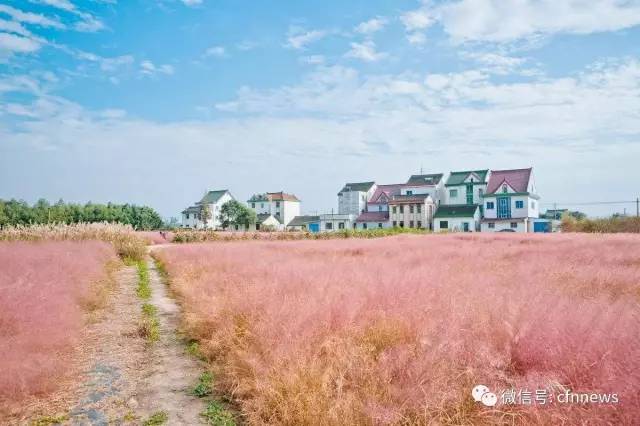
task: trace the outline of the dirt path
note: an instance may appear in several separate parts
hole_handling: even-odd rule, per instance
[[[135,267],[126,267],[117,272],[116,278],[118,283],[109,306],[98,321],[89,325],[83,347],[88,349],[82,356],[85,361],[83,368],[83,383],[79,386],[75,404],[69,412],[67,424],[102,425],[126,422],[127,416],[135,410],[134,396],[137,390],[137,385],[144,370],[145,359],[145,342],[137,336],[137,323],[140,316],[140,302],[135,293],[137,276]]]
[[[148,262],[152,297],[150,303],[157,308],[160,327],[160,340],[154,344],[147,361],[151,372],[141,381],[138,401],[140,406],[137,412],[145,418],[156,412],[163,411],[167,413],[168,419],[167,424],[174,425],[184,425],[205,424],[199,414],[205,409],[205,403],[190,393],[197,381],[199,375],[204,371],[204,366],[197,360],[185,353],[185,346],[181,338],[177,333],[180,317],[180,308],[174,300],[169,296],[167,287],[163,282],[154,262],[149,258]]]

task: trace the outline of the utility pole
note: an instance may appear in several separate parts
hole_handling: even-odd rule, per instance
[[[636,216],[639,217],[640,217],[640,197],[637,197],[636,200]]]

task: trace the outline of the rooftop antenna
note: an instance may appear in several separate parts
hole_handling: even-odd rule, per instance
[[[424,174],[423,173],[423,167],[421,163],[420,170],[420,175]]]

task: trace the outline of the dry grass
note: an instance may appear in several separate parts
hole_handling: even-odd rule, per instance
[[[78,241],[95,240],[108,242],[114,246],[120,257],[135,260],[142,260],[146,254],[146,240],[138,236],[131,226],[105,223],[67,224],[52,224],[6,227],[0,230],[0,241]]]
[[[464,235],[404,236],[373,240],[211,243],[167,247],[157,254],[170,275],[172,287],[184,301],[185,326],[211,364],[219,386],[235,398],[250,424],[634,424],[640,415],[640,282],[640,238],[629,236],[572,235]],[[621,396],[618,405],[497,406],[493,410],[471,400],[470,389],[479,382],[493,389],[570,389],[574,392],[612,392]]]
[[[78,339],[85,324],[85,314],[104,305],[108,292],[113,280],[105,266],[117,262],[113,248],[105,242],[90,241],[78,242],[59,241],[55,242],[0,242],[0,330],[0,363],[2,370],[0,377],[0,408],[9,409],[30,396],[47,394],[56,390],[58,381],[69,372],[72,355],[80,343]]]
[[[563,232],[575,232],[598,233],[640,233],[640,217],[616,217],[596,219],[591,219],[587,218],[579,220],[567,215],[562,217],[562,228]]]

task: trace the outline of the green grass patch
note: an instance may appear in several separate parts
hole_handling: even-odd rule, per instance
[[[144,426],[155,426],[165,424],[168,420],[168,414],[164,411],[159,411],[154,413],[146,420],[143,423]]]
[[[144,338],[150,343],[153,343],[159,340],[160,334],[160,326],[159,321],[157,317],[157,308],[149,303],[144,303],[142,307],[142,316],[138,330],[139,335]]]
[[[136,290],[137,295],[142,299],[146,300],[150,299],[151,295],[150,279],[149,274],[148,266],[146,261],[142,260],[137,262],[138,272],[138,286]]]
[[[42,416],[34,420],[29,424],[32,426],[45,426],[61,424],[69,420],[69,416],[66,414],[55,416]]]
[[[200,375],[197,384],[192,391],[192,394],[200,398],[210,395],[212,392],[213,376],[211,372],[205,372]]]
[[[196,341],[190,341],[186,346],[186,352],[190,355],[201,360],[205,360],[205,355],[201,352],[199,343]]]
[[[234,417],[232,413],[224,407],[217,401],[213,401],[208,404],[206,408],[200,415],[206,420],[209,425],[220,426],[236,426],[236,422]]]

